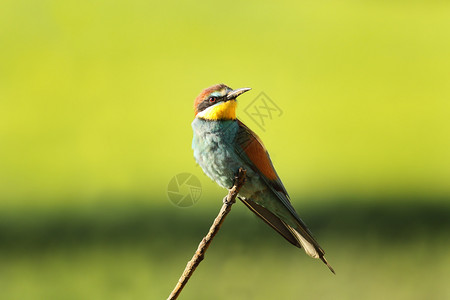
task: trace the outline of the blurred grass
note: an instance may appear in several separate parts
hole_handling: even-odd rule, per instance
[[[446,279],[450,264],[447,253],[448,242],[433,251],[431,258],[427,244],[407,243],[401,246],[363,245],[351,242],[349,247],[343,247],[338,243],[329,243],[334,251],[333,263],[339,265],[338,274],[334,276],[316,261],[310,261],[295,249],[262,247],[257,251],[237,245],[221,249],[222,243],[215,243],[183,292],[183,299],[266,299],[310,297],[318,299],[379,299],[382,295],[398,299],[447,299],[450,293]],[[134,245],[118,247],[93,246],[71,250],[63,249],[18,258],[10,253],[1,255],[2,299],[165,299],[175,284],[196,246],[166,250],[155,258],[148,254],[148,249]],[[408,251],[404,253],[404,247],[408,247]],[[439,242],[431,239],[426,242]]]
[[[93,207],[83,208],[76,206],[66,206],[52,209],[4,210],[0,212],[0,250],[28,251],[31,247],[34,251],[51,249],[53,247],[75,247],[99,243],[111,244],[120,243],[148,244],[164,248],[177,241],[186,242],[195,242],[205,234],[220,207],[220,201],[216,202],[216,207],[200,205],[194,209],[181,209],[174,206],[159,208],[133,199],[132,204],[126,205],[106,199]],[[381,239],[394,243],[406,241],[416,241],[420,237],[445,234],[450,228],[450,203],[449,199],[436,199],[432,203],[426,199],[388,199],[392,202],[381,204],[376,202],[363,204],[344,198],[326,204],[311,204],[297,207],[303,218],[319,235],[324,234],[333,237],[368,241],[372,238]],[[263,223],[255,223],[256,217],[241,204],[238,204],[228,225],[230,239],[243,244],[248,241],[266,244],[262,237],[272,234],[272,230]]]
[[[450,261],[448,255],[450,222],[448,218],[450,206],[420,201],[406,207],[393,200],[391,205],[361,205],[341,199],[340,204],[332,206],[306,206],[301,211],[328,253],[328,258],[338,272],[333,276],[319,261],[310,259],[300,250],[291,246],[254,216],[240,203],[235,205],[224,226],[208,252],[205,260],[194,275],[183,293],[183,299],[272,299],[277,298],[296,299],[300,296],[324,299],[377,299],[385,295],[397,299],[444,299],[450,295],[446,277],[450,269]],[[3,299],[161,299],[167,296],[216,214],[214,208],[202,211],[176,208],[156,209],[150,205],[125,206],[108,204],[88,210],[66,210],[30,212],[14,216],[12,212],[0,215],[0,286]]]
[[[450,3],[443,1],[249,1],[245,2],[129,1],[0,1],[0,299],[159,299],[166,297],[216,213],[224,191],[211,182],[194,163],[190,147],[193,98],[205,87],[222,81],[234,88],[248,86],[254,89],[240,99],[238,116],[262,137],[297,209],[325,248],[339,275],[333,277],[324,267],[281,239],[238,204],[184,292],[183,299],[294,299],[306,297],[317,299],[450,299],[450,291],[445,280],[450,270],[448,251],[450,180],[450,85],[450,39]],[[203,190],[201,201],[191,209],[175,209],[167,199],[166,190],[170,178],[183,171],[199,176]],[[262,90],[283,110],[283,116],[270,120],[262,131],[243,111]]]

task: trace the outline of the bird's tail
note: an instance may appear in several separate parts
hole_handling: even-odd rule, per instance
[[[325,258],[324,256],[325,252],[318,244],[311,235],[309,231],[304,224],[299,224],[300,231],[295,229],[289,225],[283,222],[286,227],[287,227],[303,248],[306,253],[310,256],[314,258],[320,258],[323,263],[327,265],[327,266],[333,274],[336,274],[334,270]],[[302,233],[298,232],[301,231]]]
[[[298,218],[296,222],[297,224],[296,228],[294,228],[265,208],[257,204],[242,197],[238,197],[245,205],[265,222],[277,231],[281,235],[292,244],[300,248],[303,248],[308,255],[314,258],[320,258],[328,267],[335,275],[335,273],[333,269],[324,257],[325,252],[313,238],[311,233],[303,222]]]

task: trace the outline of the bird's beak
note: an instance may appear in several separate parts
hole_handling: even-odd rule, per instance
[[[233,90],[227,94],[226,99],[229,100],[235,99],[235,98],[244,93],[252,89],[250,88],[238,88],[240,89]]]

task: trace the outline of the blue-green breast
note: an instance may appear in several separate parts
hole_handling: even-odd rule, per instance
[[[247,173],[246,182],[239,192],[239,196],[249,199],[266,208],[285,220],[289,221],[292,216],[277,198],[251,166],[244,162],[237,152],[236,138],[239,128],[237,121],[209,121],[197,118],[192,123],[194,133],[193,138],[192,147],[194,151],[194,157],[205,173],[208,176],[215,181],[221,186],[228,189],[233,186],[235,176],[240,167],[246,168]]]
[[[239,168],[244,163],[236,156],[234,144],[238,128],[237,120],[211,121],[195,118],[192,124],[193,132],[193,138],[192,147],[194,151],[194,156],[197,162],[206,174],[224,188],[231,188],[233,184],[235,174]]]

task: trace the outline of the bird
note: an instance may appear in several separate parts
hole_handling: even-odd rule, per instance
[[[239,192],[238,197],[249,209],[293,245],[303,249],[311,257],[319,259],[335,274],[335,272],[324,256],[325,252],[314,238],[307,226],[301,219],[290,202],[290,198],[284,186],[273,165],[267,150],[258,136],[236,117],[237,97],[252,89],[246,88],[233,89],[222,83],[214,85],[203,90],[196,98],[194,102],[194,109],[195,117],[192,123],[193,134],[192,147],[195,160],[205,174],[222,187],[228,189],[232,188],[236,174],[241,167],[246,170],[246,181]]]

